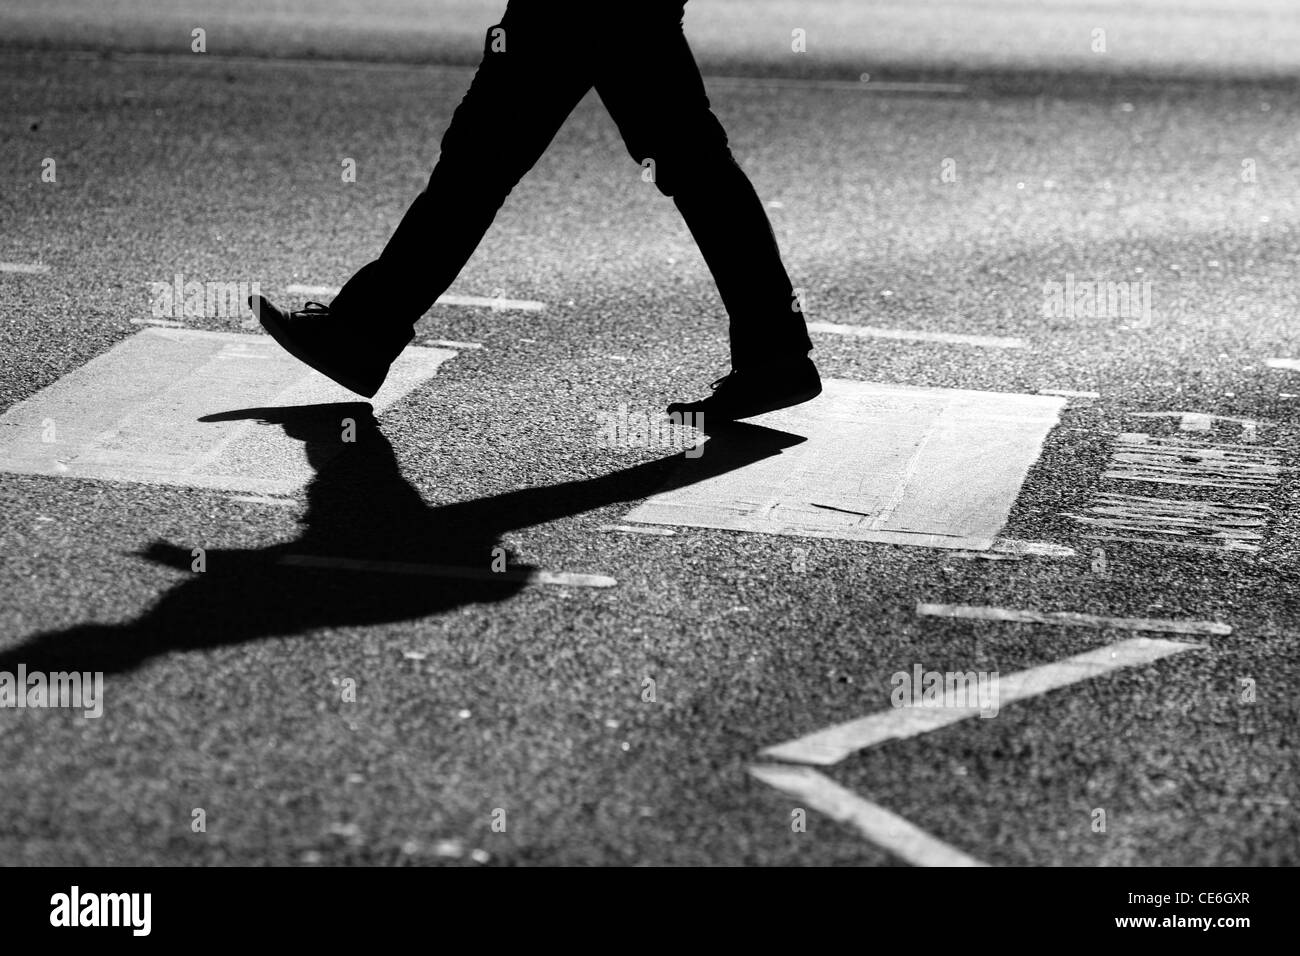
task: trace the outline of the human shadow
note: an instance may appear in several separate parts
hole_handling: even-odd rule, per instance
[[[127,671],[159,654],[238,644],[272,636],[292,636],[322,627],[363,626],[423,618],[466,604],[505,601],[527,585],[528,566],[509,565],[505,573],[494,573],[492,562],[502,534],[705,480],[778,453],[805,439],[753,424],[733,423],[707,428],[709,438],[700,457],[669,456],[596,477],[512,491],[457,503],[430,506],[401,474],[391,446],[365,402],[275,408],[250,408],[208,416],[203,421],[255,420],[282,428],[291,439],[303,442],[314,476],[307,487],[303,534],[293,541],[261,548],[204,550],[205,570],[194,572],[192,550],[203,542],[176,544],[157,540],[138,553],[149,560],[192,573],[135,620],[115,625],[89,624],[34,635],[0,655],[0,672],[25,664],[29,671]],[[342,420],[355,421],[355,442],[341,441]]]

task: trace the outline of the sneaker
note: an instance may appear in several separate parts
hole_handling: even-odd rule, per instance
[[[667,407],[668,414],[704,414],[705,420],[726,421],[742,419],[806,402],[820,394],[822,386],[816,367],[810,358],[804,357],[792,363],[758,367],[744,371],[735,370],[712,383],[713,393],[703,400],[688,403],[674,402]]]
[[[263,296],[249,298],[250,307],[268,333],[291,355],[349,390],[370,398],[379,390],[393,362],[413,336],[413,331],[406,338],[385,349],[366,336],[357,334],[356,328],[331,312],[330,307],[317,302],[308,302],[302,310],[290,312],[280,309]]]

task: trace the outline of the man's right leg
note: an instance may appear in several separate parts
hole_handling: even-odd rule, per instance
[[[361,394],[373,395],[391,362],[411,339],[414,324],[450,285],[474,251],[508,194],[545,150],[566,118],[592,85],[579,38],[563,17],[548,17],[527,0],[512,0],[500,24],[488,29],[482,61],[441,142],[441,153],[426,188],[412,203],[378,259],[367,264],[350,279],[324,312],[285,313],[267,303],[262,310],[263,325],[292,355]],[[349,352],[359,356],[355,363],[347,357]]]
[[[425,190],[413,202],[380,256],[350,279],[330,307],[359,321],[409,328],[446,290],[472,254],[510,191],[541,156],[566,118],[592,85],[572,35],[566,36],[532,5],[516,1],[510,3],[500,24],[488,30],[483,58],[469,90],[456,110],[441,143],[441,153]]]

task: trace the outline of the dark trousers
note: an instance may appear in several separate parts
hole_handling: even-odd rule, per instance
[[[412,204],[378,259],[361,268],[331,303],[338,314],[383,315],[403,341],[414,323],[450,285],[470,257],[512,188],[540,157],[572,110],[593,85],[646,178],[674,200],[712,273],[729,316],[733,367],[741,369],[800,358],[813,348],[762,203],[731,153],[724,129],[711,110],[704,84],[682,29],[683,0],[511,0],[500,24],[488,30],[482,61],[443,138],[440,156],[427,186]]]

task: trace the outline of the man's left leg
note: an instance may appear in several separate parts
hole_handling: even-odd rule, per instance
[[[703,81],[681,27],[681,15],[651,10],[628,16],[628,27],[597,68],[596,88],[619,129],[633,158],[644,165],[650,159],[657,188],[674,199],[713,275],[729,317],[733,372],[711,398],[679,409],[711,411],[717,416],[743,417],[810,399],[821,389],[808,354],[813,348],[763,204],[731,153],[723,127],[710,108]]]

